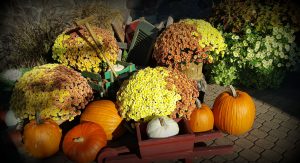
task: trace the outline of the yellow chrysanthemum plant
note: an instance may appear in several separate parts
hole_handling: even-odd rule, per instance
[[[101,44],[101,50],[97,49],[94,41],[85,27],[81,26],[79,27],[81,28],[69,29],[66,30],[56,38],[55,42],[52,48],[53,56],[52,54],[53,59],[65,65],[73,68],[81,72],[85,71],[89,72],[98,73],[104,72],[108,69],[108,65],[103,57],[103,54],[109,60],[111,64],[115,64],[116,62],[119,50],[117,42],[112,33],[108,30],[92,26],[91,28],[96,38]]]
[[[135,121],[147,121],[151,119],[156,116],[169,116],[173,118],[184,118],[189,119],[191,113],[195,107],[195,101],[199,94],[197,88],[196,81],[190,80],[183,74],[177,70],[168,69],[164,67],[149,68],[149,67],[138,71],[134,74],[127,80],[123,83],[121,87],[117,93],[117,103],[119,107],[119,111],[121,116],[128,121],[132,120]]]
[[[194,31],[193,30],[192,35],[199,36],[199,34],[201,38],[198,41],[198,43],[201,48],[208,48],[208,51],[212,53],[214,53],[218,55],[220,54],[224,55],[225,51],[227,46],[223,37],[221,33],[208,22],[204,20],[200,19],[185,19],[181,21],[183,22],[192,25],[196,26],[196,31]],[[207,61],[212,62],[213,60],[213,56],[211,55],[209,55],[209,60]]]
[[[189,67],[191,63],[199,64],[200,63],[211,63],[220,55],[224,54],[226,47],[225,41],[221,33],[208,22],[200,19],[184,19],[176,23],[171,24],[168,28],[161,33],[157,39],[154,45],[154,49],[153,56],[159,65],[170,67],[181,70],[184,70]]]
[[[36,113],[38,112],[41,118],[49,118],[55,121],[59,124],[65,121],[72,121],[74,117],[81,114],[81,110],[93,99],[93,92],[86,79],[78,72],[61,64],[44,64],[46,65],[37,66],[27,72],[17,81],[13,90],[10,102],[10,107],[14,112],[17,118],[20,118],[21,120],[28,119],[30,120],[35,118]]]

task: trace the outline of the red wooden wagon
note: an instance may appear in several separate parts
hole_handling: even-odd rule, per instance
[[[207,146],[205,142],[213,139],[218,138],[223,136],[222,132],[217,130],[213,130],[208,132],[198,133],[193,133],[191,130],[187,121],[182,119],[178,122],[180,129],[179,134],[175,136],[167,138],[153,139],[149,139],[146,134],[146,128],[147,124],[143,123],[135,123],[137,140],[137,144],[130,147],[125,145],[121,146],[113,147],[108,147],[103,149],[97,157],[98,163],[107,162],[116,163],[133,162],[131,163],[149,162],[167,160],[183,159],[187,162],[192,162],[194,157],[198,157],[212,155],[216,155],[230,153],[234,150],[232,145]]]

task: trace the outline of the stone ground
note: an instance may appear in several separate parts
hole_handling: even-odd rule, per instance
[[[299,101],[300,99],[299,86],[293,85],[300,82],[299,73],[295,73],[294,76],[288,78],[281,88],[277,90],[273,90],[255,91],[247,90],[254,100],[256,105],[256,118],[252,129],[243,135],[239,136],[235,136],[224,134],[224,137],[206,143],[209,145],[224,145],[229,144],[234,146],[234,152],[231,154],[220,156],[200,157],[193,162],[260,162],[264,163],[269,162],[285,162],[287,163],[300,161],[300,157],[298,153],[300,152],[300,132]],[[205,102],[212,107],[215,97],[228,88],[217,85],[209,85],[205,97]]]

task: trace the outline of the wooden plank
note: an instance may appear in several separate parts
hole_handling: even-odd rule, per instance
[[[221,131],[207,131],[209,132],[195,133],[195,143],[199,142],[203,142],[211,140],[217,138],[223,137],[223,135]]]
[[[184,151],[168,153],[158,154],[149,158],[142,158],[137,155],[132,153],[114,156],[112,156],[105,158],[105,162],[114,163],[132,162],[137,163],[141,163],[157,161],[168,160],[181,159],[185,159],[189,160],[195,157],[207,156],[212,155],[219,155],[231,153],[233,152],[233,146],[231,145],[224,145],[220,146],[202,147],[195,147],[193,151]],[[98,159],[98,163],[99,163],[99,157]]]
[[[123,27],[123,23],[120,19],[116,19],[116,17],[111,24],[114,32],[115,32],[116,35],[118,39],[122,42],[124,42],[125,38],[125,29]]]

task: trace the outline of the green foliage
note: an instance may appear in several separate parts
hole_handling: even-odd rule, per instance
[[[218,29],[222,31],[227,45],[227,48],[223,57],[219,57],[217,62],[214,63],[210,68],[211,76],[210,81],[220,84],[226,85],[233,84],[241,84],[248,87],[252,87],[260,89],[271,88],[277,88],[283,80],[286,72],[294,70],[297,64],[300,60],[299,49],[295,42],[295,36],[294,34],[296,29],[291,26],[294,22],[286,23],[287,19],[283,19],[281,16],[285,14],[278,4],[266,5],[258,2],[254,5],[251,1],[244,1],[232,6],[224,5],[228,7],[220,8],[225,4],[218,5],[215,15],[211,19],[212,23],[218,25]],[[225,24],[217,23],[219,22],[223,22]],[[241,7],[245,7],[243,11]],[[220,16],[221,13],[225,15]],[[271,15],[273,17],[267,17]]]

